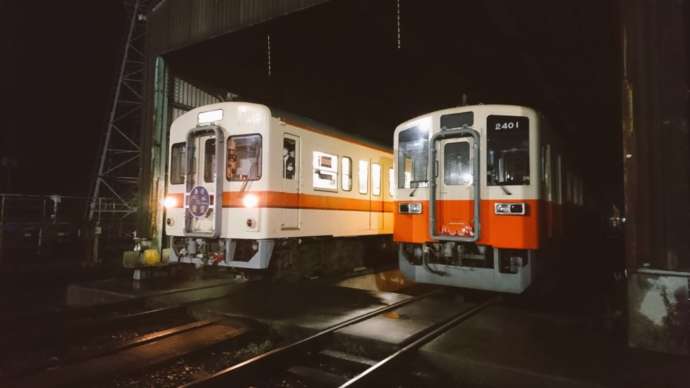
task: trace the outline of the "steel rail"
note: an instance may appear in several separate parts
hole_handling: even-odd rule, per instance
[[[348,326],[361,322],[381,314],[439,293],[442,289],[438,288],[429,292],[416,296],[388,305],[339,323],[303,339],[281,347],[272,350],[227,368],[207,377],[188,383],[181,387],[189,387],[226,386],[230,384],[236,384],[256,374],[262,368],[269,368],[273,365],[289,360],[290,356],[298,352],[302,352],[319,343],[319,341],[336,331]]]
[[[500,301],[500,297],[494,297],[452,317],[440,323],[429,328],[417,338],[394,353],[380,361],[340,386],[340,388],[347,388],[359,386],[371,386],[373,380],[380,376],[387,369],[421,347],[449,330],[478,312],[491,305]]]

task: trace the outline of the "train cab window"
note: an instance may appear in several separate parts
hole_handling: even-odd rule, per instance
[[[341,164],[342,170],[341,168],[342,179],[341,186],[342,190],[347,191],[352,191],[352,158],[345,156],[341,160]]]
[[[227,144],[228,156],[226,176],[228,180],[233,181],[257,180],[261,178],[261,165],[262,139],[261,135],[255,134],[253,135],[241,135],[229,137]]]
[[[315,151],[313,154],[313,188],[321,190],[337,191],[338,161],[337,156]]]
[[[186,151],[186,144],[183,142],[172,144],[171,154],[171,158],[170,175],[169,179],[171,184],[183,184],[185,180],[186,170]]]
[[[215,180],[216,150],[215,139],[206,139],[204,146],[204,181],[208,183],[216,181]]]
[[[368,174],[369,170],[368,161],[360,160],[359,163],[358,178],[359,194],[368,194]]]
[[[377,196],[381,196],[381,168],[380,164],[372,163],[371,168],[372,191],[372,195]]]
[[[395,194],[395,185],[394,181],[395,177],[394,169],[393,168],[389,168],[388,173],[388,184],[389,196],[394,198]]]
[[[470,147],[468,142],[462,141],[457,142],[446,143],[444,147],[444,181],[445,185],[467,185],[472,184],[473,179],[472,174],[472,170],[470,164]]]
[[[291,138],[283,138],[283,179],[293,180],[295,178],[296,166],[296,140]]]
[[[487,183],[492,186],[503,185],[530,185],[529,122],[529,118],[521,116],[513,116],[491,115],[487,117]]]
[[[429,137],[428,132],[418,127],[414,127],[401,131],[398,136],[398,188],[427,187],[427,182],[428,149]]]

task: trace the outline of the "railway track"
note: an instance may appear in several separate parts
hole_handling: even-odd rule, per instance
[[[2,381],[0,385],[7,387],[63,387],[90,386],[111,380],[120,376],[134,374],[156,366],[168,363],[181,357],[196,353],[235,339],[251,331],[248,327],[225,319],[215,319],[190,322],[140,336],[126,342],[87,353],[70,360],[66,360],[57,367],[42,370],[41,372]]]
[[[432,291],[383,307],[340,323],[301,340],[272,350],[222,370],[210,376],[195,380],[183,386],[187,388],[241,386],[270,386],[275,385],[268,380],[277,376],[293,376],[300,380],[312,383],[306,385],[351,387],[360,386],[370,386],[389,372],[391,368],[400,363],[422,346],[450,329],[459,323],[499,300],[497,297],[487,299],[463,311],[459,311],[443,321],[434,324],[406,339],[398,350],[380,360],[376,361],[330,349],[329,345],[333,334],[344,328],[361,322],[440,293],[439,288]],[[323,364],[304,366],[305,361],[316,356],[322,359],[327,358],[360,369],[353,374],[349,372],[348,377],[330,372]]]
[[[172,290],[166,293],[160,293],[153,296],[144,296],[116,302],[80,307],[69,307],[31,312],[13,316],[5,316],[0,319],[0,347],[11,348],[19,346],[31,346],[38,343],[44,344],[87,336],[96,331],[114,329],[137,323],[152,322],[163,317],[183,313],[188,306],[226,297],[227,293],[217,296],[189,301],[170,306],[152,306],[151,300],[166,295],[187,292],[183,290]],[[218,288],[218,284],[192,290],[194,292],[205,289]]]
[[[194,319],[187,313],[189,306],[225,297],[225,292],[223,295],[189,301],[169,306],[151,306],[151,298],[143,297],[105,304],[74,308],[58,309],[27,313],[17,317],[4,317],[0,322],[0,347],[4,350],[0,359],[0,379],[15,379],[38,373],[44,369],[78,362],[98,356],[100,352],[118,348],[140,338],[146,338],[156,332],[163,332],[167,329],[193,323]]]

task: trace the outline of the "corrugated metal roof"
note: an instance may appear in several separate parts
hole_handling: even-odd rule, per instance
[[[328,0],[181,0],[167,0],[156,5],[147,17],[149,55],[158,55],[214,37],[254,25],[329,1]]]

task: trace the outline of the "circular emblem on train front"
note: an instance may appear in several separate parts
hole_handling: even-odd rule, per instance
[[[189,194],[188,205],[188,209],[191,214],[195,217],[202,217],[207,213],[210,206],[210,197],[209,193],[207,189],[201,186],[195,186]]]

